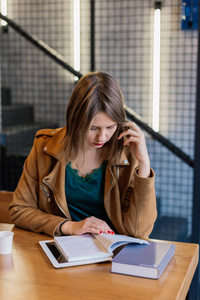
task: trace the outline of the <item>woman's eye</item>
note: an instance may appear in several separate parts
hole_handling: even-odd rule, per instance
[[[110,129],[113,129],[117,126],[115,125],[113,125],[106,128]]]
[[[91,126],[90,130],[96,130],[97,128],[98,127]]]

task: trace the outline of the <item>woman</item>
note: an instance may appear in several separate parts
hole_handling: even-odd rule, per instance
[[[136,124],[125,120],[125,112],[123,106],[123,96],[117,81],[109,74],[100,71],[87,74],[79,80],[71,96],[66,113],[66,127],[54,130],[47,129],[37,132],[33,147],[25,163],[23,172],[15,192],[10,208],[11,218],[17,226],[36,232],[41,232],[53,236],[57,234],[68,235],[90,233],[118,233],[146,239],[151,232],[157,215],[154,182],[154,172],[151,168],[144,135]]]

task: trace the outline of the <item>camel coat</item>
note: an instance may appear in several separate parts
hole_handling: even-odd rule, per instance
[[[13,196],[13,200],[10,206],[10,214],[12,221],[18,226],[36,232],[42,232],[53,237],[57,232],[61,223],[66,220],[71,220],[65,193],[65,177],[66,159],[62,141],[65,134],[65,126],[64,128],[52,130],[48,129],[41,130],[37,132],[31,152],[25,162],[23,172]],[[119,233],[140,238],[147,238],[151,232],[157,215],[154,181],[155,174],[151,168],[151,176],[148,178],[142,178],[137,175],[138,162],[130,152],[128,146],[125,145],[120,160],[113,164],[109,160],[107,164],[104,193],[104,205],[108,216]]]

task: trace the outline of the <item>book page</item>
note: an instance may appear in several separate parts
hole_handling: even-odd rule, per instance
[[[112,254],[113,250],[114,250],[121,245],[127,244],[130,243],[147,244],[149,243],[145,240],[135,238],[123,235],[116,234],[112,235],[106,234],[97,234],[99,235],[94,235],[97,240],[103,245],[106,250]]]
[[[97,258],[104,258],[102,257],[108,258],[110,255],[100,243],[93,236],[89,234],[84,234],[86,235],[76,236],[68,236],[54,237],[54,240],[61,250],[65,255],[68,261],[76,261],[87,260]]]

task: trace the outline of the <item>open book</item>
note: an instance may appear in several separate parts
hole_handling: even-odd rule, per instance
[[[106,234],[85,234],[83,235],[64,236],[54,237],[54,241],[41,241],[39,242],[41,246],[47,255],[54,267],[58,268],[60,267],[64,267],[94,263],[106,261],[110,261],[113,256],[113,251],[117,248],[123,245],[130,243],[144,244],[148,244],[148,242],[144,240],[117,234],[112,235]]]

